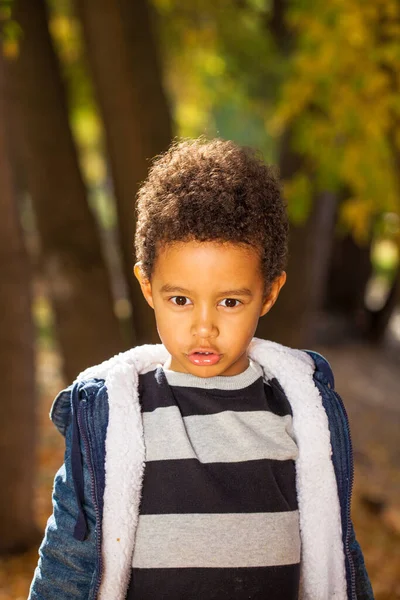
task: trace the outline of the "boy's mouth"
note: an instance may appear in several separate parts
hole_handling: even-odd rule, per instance
[[[199,366],[208,366],[216,364],[222,356],[212,349],[208,350],[203,350],[199,349],[191,352],[188,356],[188,358],[192,364]]]

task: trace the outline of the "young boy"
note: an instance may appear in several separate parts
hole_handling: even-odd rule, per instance
[[[251,150],[218,139],[208,142],[197,140],[174,144],[168,152],[157,159],[139,193],[135,273],[147,302],[153,308],[162,345],[141,345],[85,372],[56,398],[50,417],[66,439],[65,463],[56,476],[53,499],[54,511],[47,527],[29,599],[174,600],[296,600],[369,600],[373,595],[350,518],[353,465],[347,417],[328,363],[317,353],[292,349],[253,337],[260,317],[272,308],[285,281],[288,223],[278,183],[272,172]]]

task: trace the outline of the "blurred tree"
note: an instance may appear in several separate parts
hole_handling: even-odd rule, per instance
[[[372,233],[369,239],[358,243],[347,227],[343,232],[343,226],[339,228],[341,203],[347,198],[338,203],[335,220],[336,230],[333,236],[333,242],[332,253],[327,275],[327,283],[322,301],[322,307],[333,316],[339,317],[342,322],[342,334],[344,326],[350,336],[358,336],[366,334],[368,328],[367,321],[367,312],[365,302],[365,297],[368,284],[373,273],[373,268],[371,257]]]
[[[326,272],[330,260],[334,217],[337,200],[336,195],[322,189],[311,195],[307,180],[303,178],[302,194],[298,196],[288,206],[290,221],[289,256],[287,271],[287,281],[272,312],[260,321],[257,331],[257,335],[296,347],[312,344],[315,336],[314,318],[321,305],[326,281]],[[297,50],[297,40],[293,33],[287,26],[286,18],[290,3],[286,0],[273,0],[269,17],[266,24],[274,40],[276,52],[280,58],[280,63],[287,63]],[[284,191],[285,196],[290,198],[288,191],[288,183],[300,173],[309,173],[309,164],[294,145],[295,126],[290,121],[281,133],[278,154],[278,160],[281,178],[285,184]],[[278,100],[278,90],[275,90],[275,100]],[[281,77],[279,89],[283,81]]]
[[[0,428],[0,486],[2,491],[0,499],[0,554],[24,550],[34,543],[37,538],[33,515],[34,483],[35,396],[34,345],[34,331],[31,307],[32,296],[30,267],[22,232],[14,190],[9,153],[9,133],[6,129],[6,122],[3,71],[3,60],[0,49],[0,251],[1,272],[0,303],[1,322],[0,331],[0,369],[2,381],[2,394]]]
[[[279,129],[289,123],[296,123],[295,148],[311,161],[314,174],[313,188],[337,190],[347,185],[348,195],[342,209],[341,218],[359,240],[368,239],[375,216],[383,212],[400,212],[399,181],[394,153],[400,146],[399,132],[400,14],[400,4],[392,0],[379,0],[367,6],[362,0],[332,0],[328,3],[320,2],[312,6],[307,2],[294,2],[288,14],[288,24],[299,40],[298,49],[292,57],[290,75],[284,83],[281,102],[273,124]]]
[[[116,199],[124,270],[132,306],[136,343],[159,342],[152,310],[145,301],[133,275],[133,244],[135,228],[134,200],[139,183],[146,178],[150,158],[167,149],[172,137],[171,120],[167,100],[163,89],[162,76],[155,43],[147,0],[131,2],[124,0],[78,0],[75,4],[82,23],[89,61],[93,75],[93,79],[103,119]]]
[[[366,329],[364,298],[366,287],[372,268],[370,256],[375,224],[385,214],[400,214],[400,102],[400,4],[392,0],[379,0],[367,6],[362,0],[333,0],[327,3],[292,2],[287,12],[287,26],[298,39],[298,48],[290,59],[290,73],[284,84],[280,104],[271,125],[277,134],[290,124],[294,131],[294,149],[302,155],[311,169],[300,169],[292,179],[288,188],[290,202],[297,205],[299,196],[306,191],[309,198],[321,189],[344,195],[338,214],[337,233],[341,234],[335,243],[326,304],[331,309],[339,310],[357,321]],[[389,305],[394,306],[393,302],[385,305],[385,318],[374,317],[375,336],[382,337],[390,312]],[[400,247],[399,231],[396,241]],[[380,334],[376,328],[378,321]]]
[[[159,28],[166,84],[173,100],[174,116],[179,135],[192,137],[200,134],[217,135],[258,147],[270,161],[276,156],[276,143],[266,130],[266,116],[272,109],[275,102],[278,85],[284,75],[284,64],[275,48],[266,23],[270,14],[269,2],[250,0],[243,2],[220,1],[216,3],[209,0],[188,3],[183,0],[152,0],[159,16]]]
[[[98,362],[121,350],[122,344],[118,322],[113,311],[113,305],[107,273],[101,251],[98,232],[86,198],[86,192],[78,164],[76,152],[70,129],[63,85],[60,77],[59,68],[49,34],[44,0],[16,0],[13,4],[13,15],[23,31],[16,56],[7,62],[6,78],[11,100],[14,104],[19,127],[19,138],[23,152],[29,190],[32,197],[41,244],[43,265],[54,309],[58,336],[63,354],[65,375],[70,381],[83,368],[94,362]]]
[[[393,312],[396,307],[400,307],[400,269],[398,269],[395,277],[388,294],[385,302],[381,309],[377,311],[367,311],[366,321],[367,319],[366,333],[368,338],[372,343],[379,344],[384,337],[385,333]]]
[[[256,335],[295,347],[311,345],[315,337],[315,316],[321,305],[328,266],[331,254],[332,234],[336,203],[336,196],[327,192],[320,192],[311,202],[307,213],[302,220],[297,220],[293,214],[290,223],[289,248],[289,258],[287,268],[287,281],[280,294],[279,300],[272,309],[259,323]],[[281,141],[279,160],[280,173],[283,180],[288,180],[302,168],[302,157],[291,147],[293,130],[289,127]]]

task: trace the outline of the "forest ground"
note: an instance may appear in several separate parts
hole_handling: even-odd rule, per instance
[[[355,482],[352,506],[352,514],[358,539],[362,548],[377,600],[400,600],[400,446],[399,442],[400,420],[400,396],[399,391],[400,351],[398,347],[379,351],[365,345],[352,342],[345,345],[315,346],[317,350],[327,357],[332,366],[336,380],[336,388],[343,398],[349,415],[353,441],[355,464]],[[54,351],[41,349],[38,353],[38,380],[39,398],[37,415],[38,419],[37,481],[35,495],[36,516],[39,529],[43,532],[51,507],[51,492],[54,475],[63,461],[64,441],[48,418],[49,410],[54,397],[64,385],[60,375],[60,356]],[[0,559],[0,600],[26,600],[30,583],[37,560],[37,546],[22,555]]]

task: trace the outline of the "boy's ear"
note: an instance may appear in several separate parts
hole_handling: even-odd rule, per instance
[[[154,309],[154,306],[152,294],[151,283],[144,275],[141,268],[141,263],[139,262],[134,265],[134,275],[138,280],[143,294],[148,304]]]
[[[266,297],[263,303],[261,310],[260,317],[265,315],[272,307],[276,301],[279,295],[281,289],[286,281],[286,272],[282,271],[280,275],[276,277],[274,281],[272,282],[269,294]]]

